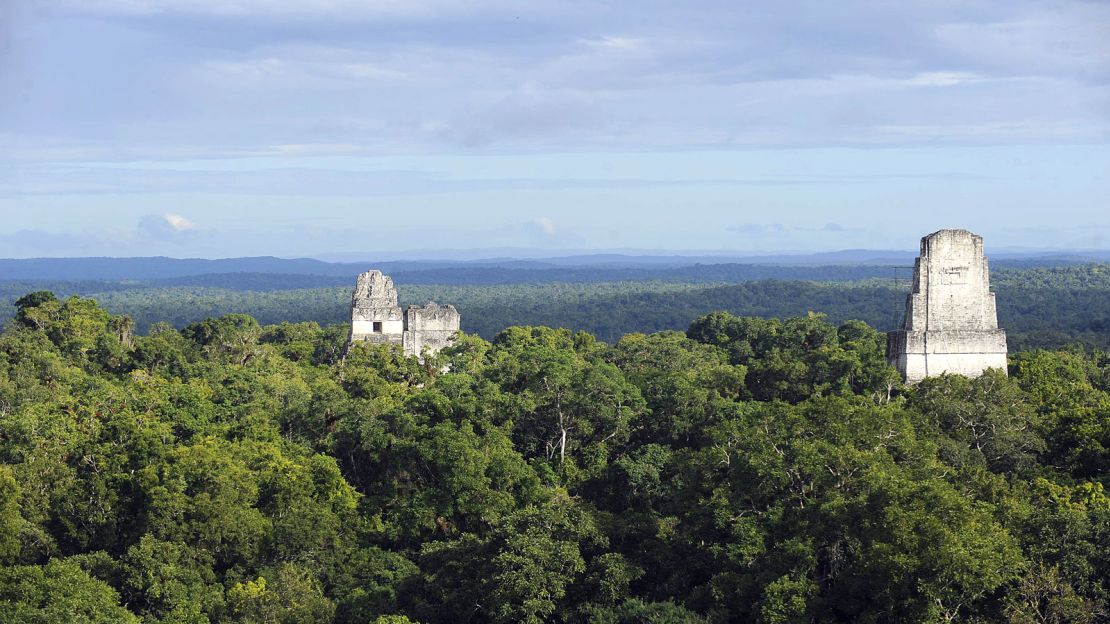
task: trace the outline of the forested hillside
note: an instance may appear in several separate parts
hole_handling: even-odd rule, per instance
[[[37,293],[21,298],[0,340],[0,622],[454,623],[459,622],[760,623],[1103,622],[1110,612],[1110,500],[1103,489],[1110,471],[1110,358],[1098,351],[1028,351],[1011,356],[1010,377],[993,371],[976,380],[945,376],[905,389],[883,359],[883,335],[858,320],[835,324],[815,314],[775,321],[716,313],[697,318],[684,332],[631,333],[607,345],[586,332],[514,326],[486,339],[471,335],[423,364],[384,347],[361,345],[342,358],[345,329],[308,323],[264,325],[239,313],[137,335],[129,318],[113,316],[92,300]]]
[[[581,271],[596,278],[577,281],[512,282],[514,273],[497,274],[508,283],[466,283],[466,273],[451,273],[456,283],[430,283],[421,280],[444,275],[439,270],[396,277],[403,305],[433,300],[458,306],[464,330],[491,339],[504,328],[516,325],[542,325],[590,332],[605,342],[614,342],[626,333],[684,329],[697,317],[719,309],[742,315],[783,318],[820,310],[836,323],[857,318],[883,331],[898,327],[909,287],[906,270],[899,273],[891,267],[778,267],[722,265],[683,268],[671,280],[597,281],[609,273],[593,269]],[[42,289],[94,298],[110,311],[132,317],[140,334],[157,322],[168,322],[179,328],[209,317],[232,313],[247,313],[265,324],[312,321],[325,325],[348,322],[352,279],[316,276],[252,274],[188,276],[160,282],[66,282],[16,281],[0,282],[0,300],[9,302],[7,317],[14,313],[14,301],[30,290]],[[1001,325],[1007,329],[1012,350],[1038,347],[1053,348],[1075,343],[1110,349],[1110,264],[994,270],[992,278]],[[805,276],[805,280],[761,278],[766,275]],[[884,273],[883,279],[857,279]]]

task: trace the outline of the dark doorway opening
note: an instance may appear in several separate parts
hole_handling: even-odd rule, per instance
[[[373,322],[373,332],[376,333],[382,333],[382,322],[378,321],[374,321],[376,322]]]

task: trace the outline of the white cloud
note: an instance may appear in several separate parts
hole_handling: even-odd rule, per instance
[[[191,241],[200,231],[190,220],[178,214],[169,213],[158,215],[147,215],[140,218],[135,231],[137,239],[142,240],[175,243],[185,243]]]
[[[642,38],[617,36],[604,36],[597,39],[584,40],[584,43],[589,47],[597,49],[627,52],[640,50],[644,48],[645,41]]]
[[[538,217],[533,220],[533,224],[545,235],[549,237],[554,237],[557,233],[556,225],[552,219],[548,217]]]
[[[447,15],[512,10],[520,10],[520,5],[509,0],[58,0],[53,8],[69,14],[118,16],[152,18],[183,15],[230,19],[262,19],[277,20],[300,19],[322,19],[339,22],[380,18],[409,19],[435,19]]]
[[[343,51],[342,57],[333,52],[332,58],[316,58],[304,56],[305,50],[280,51],[281,56],[272,55],[238,60],[213,60],[202,63],[197,70],[200,78],[221,82],[224,86],[238,89],[262,87],[281,88],[289,90],[309,88],[348,87],[366,86],[372,84],[395,82],[409,78],[408,74],[359,57],[360,53],[356,51]]]
[[[181,232],[196,229],[196,226],[190,221],[181,215],[170,213],[162,215],[165,221],[173,231]]]
[[[907,84],[914,86],[937,87],[945,87],[978,82],[983,78],[973,73],[965,72],[924,72],[916,75],[907,81]]]

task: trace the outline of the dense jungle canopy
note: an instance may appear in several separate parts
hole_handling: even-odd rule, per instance
[[[294,623],[607,622],[911,623],[916,622],[1103,622],[1110,616],[1110,393],[1110,357],[1097,349],[1025,350],[1011,354],[1009,375],[994,370],[975,380],[943,375],[907,389],[883,358],[883,335],[862,321],[831,322],[815,313],[781,320],[712,313],[696,319],[685,332],[629,333],[610,343],[567,329],[510,326],[487,340],[471,334],[424,363],[383,346],[357,345],[344,357],[347,328],[310,322],[263,325],[248,315],[228,314],[176,327],[157,322],[143,335],[92,300],[38,292],[19,298],[0,338],[0,622]]]

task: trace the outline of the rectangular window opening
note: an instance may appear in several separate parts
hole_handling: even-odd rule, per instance
[[[378,321],[374,321],[376,322],[373,322],[373,332],[376,333],[382,333],[382,322]]]

